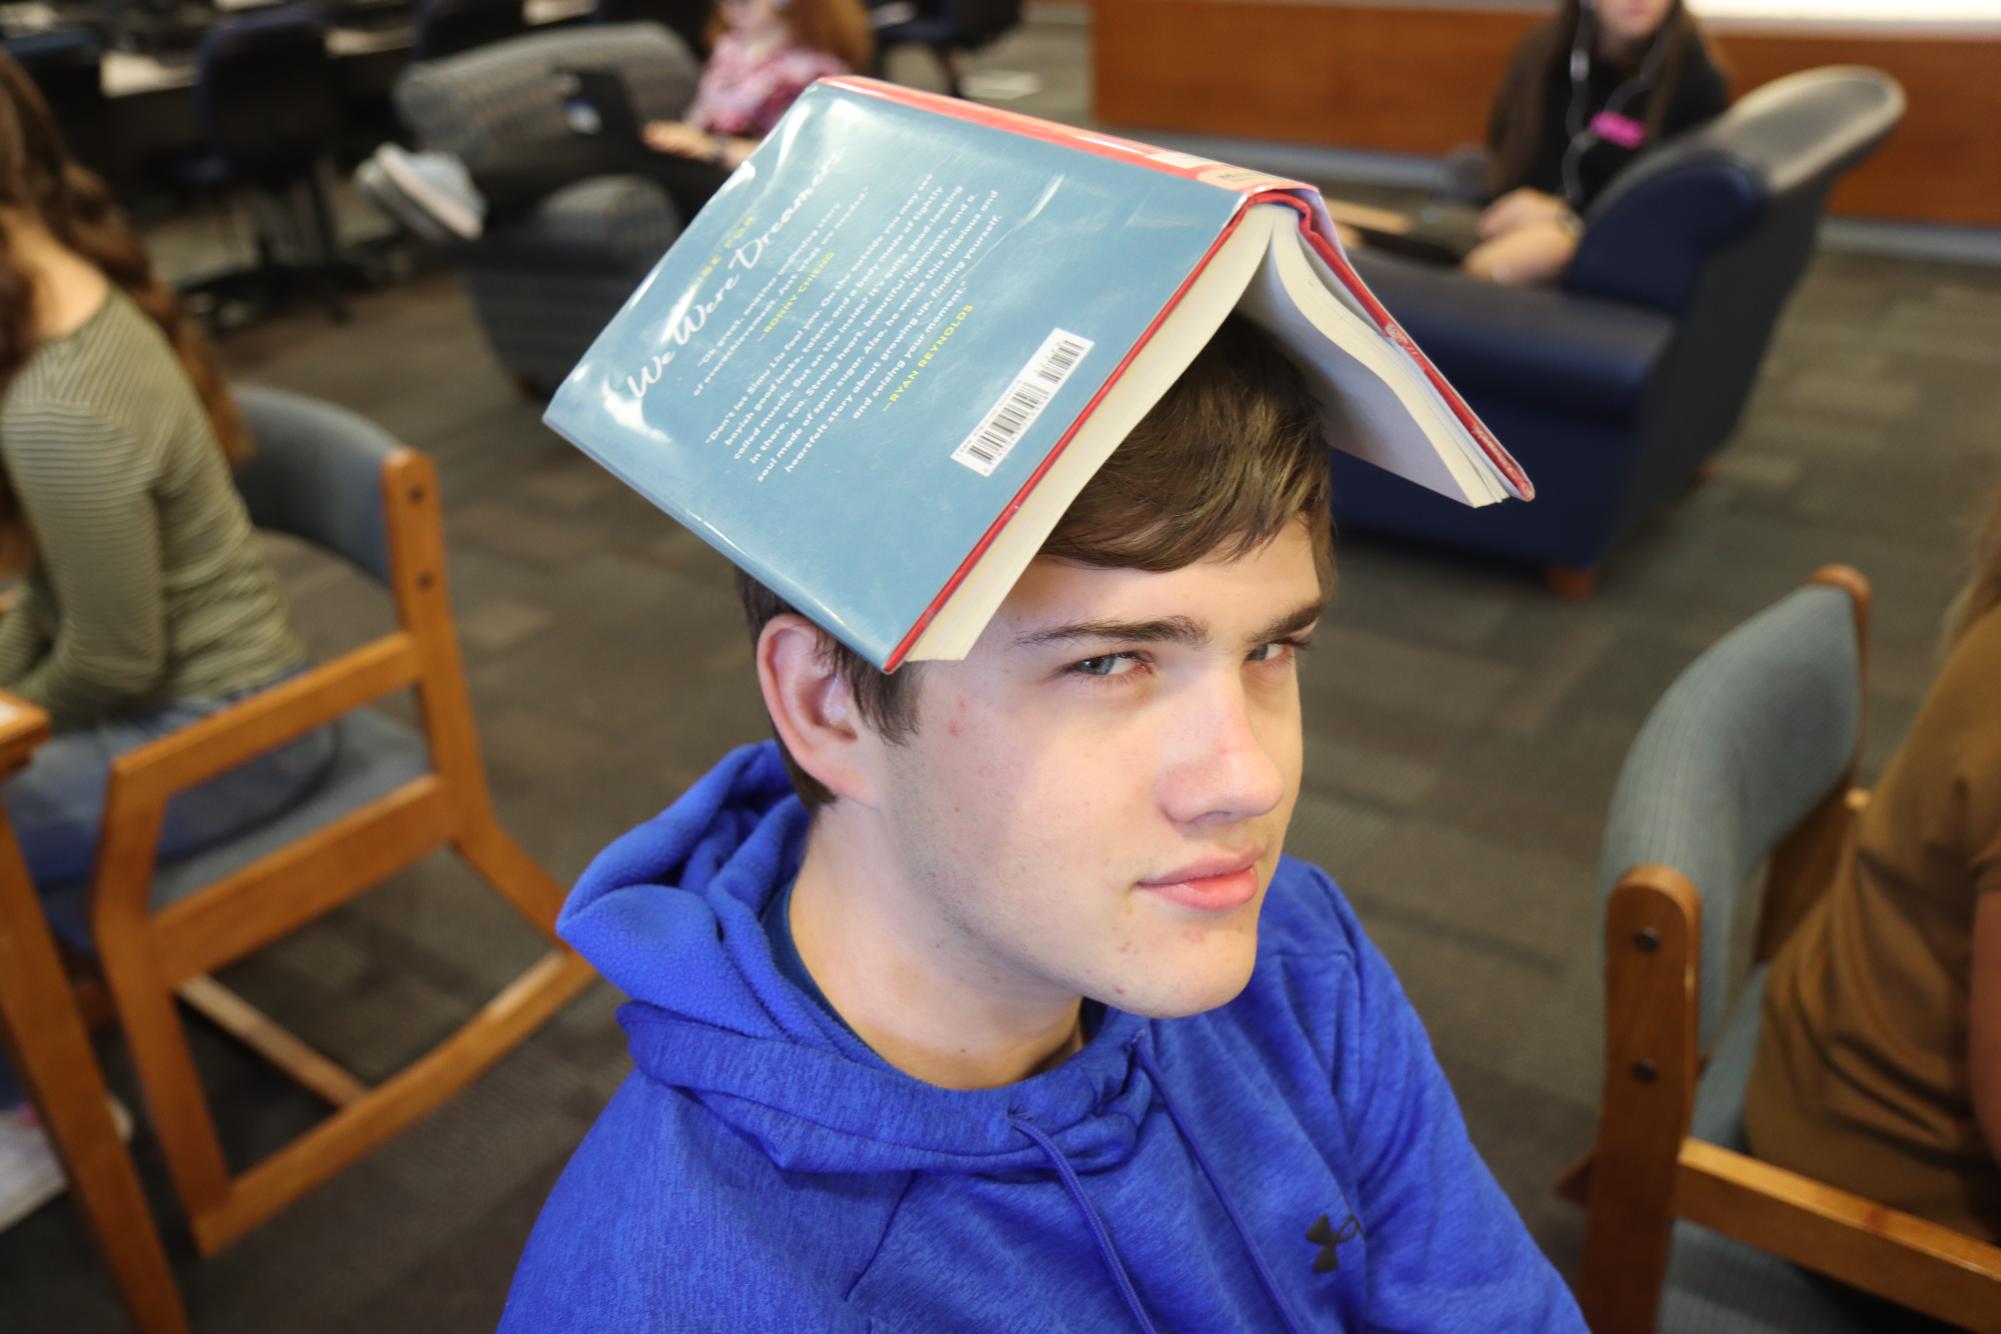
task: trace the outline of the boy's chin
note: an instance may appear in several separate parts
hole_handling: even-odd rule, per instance
[[[1255,950],[1246,950],[1240,964],[1223,965],[1212,961],[1197,974],[1126,981],[1119,992],[1097,998],[1113,1008],[1146,1018],[1158,1019],[1187,1018],[1231,1003],[1248,985],[1255,960]]]

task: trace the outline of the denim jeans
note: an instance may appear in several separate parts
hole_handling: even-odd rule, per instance
[[[0,796],[32,879],[41,890],[86,879],[93,870],[111,764],[119,756],[205,718],[296,673],[220,699],[172,701],[152,711],[110,719],[88,728],[59,733],[35,751],[28,766],[0,785]],[[163,819],[158,856],[173,861],[205,849],[277,816],[304,798],[323,777],[336,755],[336,734],[324,727],[171,798]],[[0,1108],[15,1105],[22,1099],[4,1057],[0,1057]]]

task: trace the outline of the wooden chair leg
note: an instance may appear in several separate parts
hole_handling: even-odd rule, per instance
[[[1597,572],[1591,569],[1559,566],[1549,566],[1546,572],[1547,586],[1560,599],[1567,601],[1586,601],[1594,595],[1597,582]]]
[[[1700,895],[1684,876],[1666,867],[1640,867],[1626,872],[1608,901],[1606,924],[1606,1058],[1597,1142],[1591,1168],[1586,1235],[1577,1286],[1579,1304],[1594,1334],[1639,1334],[1653,1329],[1669,1261],[1679,1149],[1686,1134],[1696,1075],[1696,966],[1700,945]]]
[[[229,1192],[228,1169],[171,988],[160,981],[149,955],[125,942],[107,942],[100,931],[99,948],[104,961],[106,978],[144,1095],[150,1121],[184,1211],[192,1219],[224,1202]]]
[[[87,1032],[72,1004],[72,993],[12,833],[0,813],[0,1049],[10,1049],[18,1071],[35,1100],[72,1187],[77,1209],[111,1272],[135,1328],[145,1334],[187,1334],[188,1321],[136,1173],[116,1131]]]

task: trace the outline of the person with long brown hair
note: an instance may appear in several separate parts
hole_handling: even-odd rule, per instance
[[[1478,220],[1480,242],[1463,264],[1475,276],[1516,284],[1552,278],[1568,261],[1583,227],[1579,217],[1620,172],[1653,147],[1722,113],[1729,101],[1728,83],[1684,0],[1562,0],[1556,16],[1524,37],[1502,81],[1489,126],[1489,204]]]
[[[638,145],[600,145],[601,151],[554,151],[471,174],[453,157],[435,153],[410,153],[385,143],[357,176],[366,194],[421,234],[478,239],[488,215],[513,213],[583,176],[617,170],[647,176],[665,188],[685,222],[701,209],[811,83],[820,78],[865,71],[872,63],[873,34],[860,0],[719,0],[708,32],[712,50],[684,119],[644,124]]]
[[[68,157],[51,113],[22,68],[0,55],[0,541],[10,572],[24,574],[12,607],[0,619],[0,689],[48,710],[56,733],[0,791],[30,873],[42,891],[86,879],[92,869],[110,766],[115,756],[183,727],[302,667],[306,651],[290,622],[282,590],[231,481],[231,465],[249,451],[250,440],[210,350],[117,212],[103,182]],[[162,825],[161,855],[184,856],[273,815],[306,793],[333,756],[332,738],[318,732],[175,799]],[[0,1228],[61,1190],[63,1176],[0,1062]]]
[[[1758,1157],[1989,1242],[2001,1243],[2001,493],[1995,494],[1976,546],[1971,575],[1946,616],[1944,663],[1908,734],[1876,784],[1833,881],[1772,961],[1764,992],[1760,1038],[1744,1105],[1747,1140]]]

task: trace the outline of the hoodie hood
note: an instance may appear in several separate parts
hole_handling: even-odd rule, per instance
[[[809,818],[793,790],[774,742],[736,750],[666,811],[606,847],[580,879],[559,920],[559,933],[632,999],[620,1012],[635,1063],[655,1081],[688,1091],[716,1116],[754,1141],[782,1169],[838,1174],[912,1170],[990,1174],[1045,1170],[1051,1161],[1043,1137],[1079,1172],[1103,1171],[1130,1158],[1155,1087],[1139,1049],[1150,1040],[1148,1021],[1109,1007],[1086,1048],[1056,1069],[994,1090],[948,1090],[924,1083],[890,1066],[783,975],[759,914],[799,870]]]
[[[1054,1070],[996,1090],[952,1091],[925,1084],[889,1066],[781,971],[759,916],[798,871],[809,823],[773,743],[737,750],[666,812],[609,846],[581,878],[558,930],[633,999],[619,1012],[640,1075],[626,1080],[560,1180],[527,1247],[502,1328],[510,1334],[626,1334],[692,1327],[860,1331],[1046,1327],[1054,1329],[1522,1329],[1583,1331],[1573,1302],[1474,1152],[1415,1014],[1334,885],[1318,872],[1282,858],[1260,918],[1260,961],[1248,988],[1227,1006],[1183,1019],[1153,1022],[1108,1007],[1087,1047]]]

